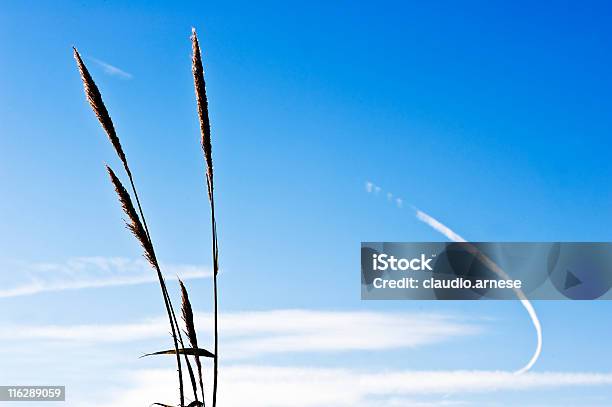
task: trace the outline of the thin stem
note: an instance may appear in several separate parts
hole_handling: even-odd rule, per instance
[[[214,195],[211,190],[211,213],[212,235],[213,266],[213,276],[214,298],[214,352],[213,391],[213,407],[216,407],[216,401],[218,377],[218,289],[217,284],[218,262],[218,255],[217,238],[215,214],[214,201]]]
[[[160,283],[165,304],[169,319],[175,349],[176,353],[177,364],[177,368],[179,379],[180,407],[184,406],[184,394],[182,374],[182,370],[180,358],[179,347],[177,339],[177,335],[174,322],[172,318],[173,312],[172,308],[164,281],[163,276],[160,269],[158,265],[155,266],[156,270]]]
[[[214,280],[214,332],[214,367],[213,390],[213,407],[217,406],[216,405],[217,386],[218,378],[218,311],[217,288],[217,279],[215,275]]]
[[[130,182],[131,188],[134,194],[139,212],[142,220],[144,229],[155,257],[156,269],[170,323],[176,353],[177,363],[177,368],[179,379],[180,407],[184,406],[184,388],[182,374],[182,367],[180,359],[179,346],[179,339],[182,348],[184,349],[184,345],[171,300],[162,274],[156,258],[149,230],[147,225],[146,220],[135,185],[131,171],[126,163],[124,166]],[[193,372],[189,363],[187,355],[184,355],[192,381],[192,386],[194,379]],[[198,400],[197,395],[194,388],[194,393],[196,401]]]

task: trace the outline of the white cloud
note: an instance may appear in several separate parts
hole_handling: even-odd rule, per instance
[[[341,312],[298,310],[277,310],[279,311],[229,314],[220,319],[220,328],[225,335],[235,336],[236,340],[225,344],[226,352],[235,357],[245,357],[268,353],[330,351],[377,350],[415,347],[446,341],[452,338],[480,333],[480,327],[457,319],[449,315],[438,315],[426,313],[414,314],[363,312]]]
[[[483,332],[481,327],[450,315],[361,312],[340,312],[301,310],[274,310],[272,311],[223,313],[219,320],[220,334],[223,338],[224,358],[235,359],[247,358],[275,353],[310,352],[333,352],[411,348],[447,341],[459,337],[473,335]],[[128,324],[53,326],[32,326],[24,325],[5,327],[0,332],[0,340],[12,341],[21,340],[67,341],[73,343],[125,342],[161,338],[167,338],[167,319],[161,317],[136,323]],[[207,330],[213,325],[210,314],[196,313],[196,326],[204,328],[201,333],[211,334]]]
[[[219,405],[230,407],[246,406],[255,407],[338,407],[364,405],[380,407],[432,407],[470,405],[455,397],[465,398],[474,393],[497,393],[495,400],[500,400],[500,392],[522,392],[526,401],[533,398],[527,392],[536,391],[539,395],[544,390],[612,385],[612,373],[571,373],[555,372],[529,373],[522,375],[498,371],[390,371],[378,373],[364,372],[350,369],[238,365],[222,367],[219,372],[220,384],[218,398]],[[175,387],[175,372],[171,369],[138,371],[127,375],[129,389],[115,393],[107,404],[101,403],[96,406],[125,407],[153,402],[172,402],[177,397]]]
[[[91,57],[88,59],[90,59],[103,68],[104,72],[109,75],[119,77],[125,79],[132,79],[133,75],[123,70],[104,61]]]
[[[132,285],[157,282],[157,276],[148,263],[143,259],[112,258],[102,257],[81,257],[69,259],[62,263],[39,263],[22,265],[19,273],[5,273],[11,277],[17,274],[25,277],[25,281],[14,282],[10,283],[2,282],[2,286],[7,288],[0,289],[0,298],[6,298],[37,294],[39,293],[115,286]],[[212,276],[210,269],[206,267],[194,265],[168,264],[162,264],[162,269],[168,280],[175,280],[177,275],[182,279],[208,278]]]

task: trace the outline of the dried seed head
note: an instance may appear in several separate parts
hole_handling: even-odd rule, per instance
[[[144,251],[144,255],[145,257],[153,267],[157,269],[159,266],[157,262],[153,247],[148,237],[137,213],[134,207],[130,196],[128,192],[122,184],[111,168],[107,165],[106,167],[121,204],[124,212],[130,221],[126,221],[126,227],[130,230],[140,243]]]
[[[186,288],[183,282],[179,278],[179,284],[181,289],[182,305],[182,316],[186,326],[186,332],[189,339],[190,343],[193,348],[198,348],[197,343],[197,337],[195,328],[194,323],[194,319],[192,307],[190,302]]]
[[[213,185],[213,170],[212,155],[211,134],[208,107],[208,103],[206,93],[206,87],[201,57],[201,53],[195,29],[192,29],[192,71],[194,79],[194,84],[198,108],[198,112],[201,134],[201,142],[204,153],[207,169],[207,178],[209,198],[212,200]]]
[[[182,307],[182,316],[186,327],[186,331],[190,344],[193,349],[198,349],[197,335],[196,332],[192,307],[189,298],[187,290],[183,282],[179,278],[180,289],[181,287]],[[199,383],[201,388],[203,389],[203,382],[202,367],[199,355],[195,355],[196,366],[198,371]]]
[[[117,135],[111,118],[103,102],[101,94],[94,81],[82,60],[82,59],[76,48],[73,47],[74,58],[75,58],[83,83],[86,96],[88,101],[106,133],[108,136],[116,152],[126,169],[128,168],[126,158],[119,139]]]

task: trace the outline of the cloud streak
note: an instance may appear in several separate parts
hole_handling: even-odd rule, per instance
[[[483,327],[458,316],[426,313],[411,314],[349,311],[340,312],[295,309],[252,312],[225,312],[219,320],[221,333],[224,338],[224,359],[243,359],[272,354],[318,352],[370,351],[421,347],[458,338],[476,335],[484,331]],[[58,341],[81,344],[118,343],[149,340],[167,337],[166,325],[161,317],[136,323],[124,324],[94,324],[61,326],[55,325],[27,325],[7,326],[0,333],[0,341]],[[211,313],[195,313],[196,326],[206,328],[201,331],[210,336]]]
[[[105,73],[111,76],[115,76],[124,79],[132,79],[133,75],[119,68],[104,61],[100,60],[96,58],[90,57],[91,60],[101,67]]]
[[[156,276],[148,264],[142,259],[113,258],[101,257],[79,257],[70,259],[63,263],[38,263],[21,266],[24,270],[18,274],[28,276],[27,281],[14,283],[7,288],[0,289],[0,298],[7,298],[31,295],[47,292],[56,292],[89,288],[98,288],[154,283],[158,281]],[[208,278],[212,275],[209,268],[195,265],[171,264],[166,264],[161,266],[167,276],[167,280],[175,280],[177,275],[184,279]],[[5,287],[10,284],[2,283]]]
[[[495,400],[500,400],[502,392],[536,392],[573,387],[592,387],[612,385],[612,373],[553,372],[531,373],[519,376],[508,372],[492,371],[408,371],[404,370],[370,373],[352,369],[238,365],[222,367],[219,377],[224,385],[220,387],[219,404],[230,407],[247,405],[251,407],[345,407],[360,405],[380,407],[433,407],[467,405],[497,405],[488,398],[484,404],[467,403],[453,398],[476,394],[496,393]],[[96,403],[97,406],[125,407],[142,404],[144,395],[154,401],[171,401],[175,396],[167,383],[173,379],[174,371],[170,369],[137,371],[127,376],[132,388],[114,395],[109,403]],[[531,399],[530,395],[523,395],[523,401]],[[453,399],[444,396],[452,393]]]
[[[373,193],[377,196],[382,190],[382,188],[370,181],[366,181],[365,185],[365,189],[367,193]],[[394,196],[394,194],[390,192],[387,192],[386,195],[388,202],[394,203],[397,207],[401,209],[403,205],[404,200],[400,197]]]
[[[415,208],[416,215],[417,219],[423,222],[431,227],[435,230],[442,234],[450,240],[454,242],[466,242],[466,240],[445,225],[440,222],[436,219],[425,213]]]

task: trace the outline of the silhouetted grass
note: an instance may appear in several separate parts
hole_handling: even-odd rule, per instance
[[[215,210],[212,153],[212,145],[206,88],[199,44],[196,31],[192,28],[192,70],[194,81],[194,85],[196,96],[201,134],[201,143],[204,155],[206,167],[206,171],[207,187],[211,209],[212,243],[213,271],[214,321],[214,338],[213,381],[213,407],[216,407],[216,399],[218,383],[218,289],[217,281],[218,269],[218,247]]]
[[[207,101],[200,50],[195,30],[193,30],[192,41],[193,52],[192,65],[200,125],[202,137],[201,142],[205,157],[206,167],[207,190],[211,207],[214,301],[214,353],[199,348],[191,303],[185,285],[180,281],[182,301],[182,314],[185,325],[185,331],[191,347],[185,347],[180,328],[156,254],[129,164],[109,113],[104,103],[100,92],[76,48],[74,48],[74,55],[83,83],[87,99],[89,103],[122,163],[130,184],[132,193],[136,201],[135,207],[131,195],[111,168],[106,166],[107,170],[124,212],[127,216],[126,225],[143,248],[144,256],[157,274],[170,325],[174,349],[150,353],[144,356],[170,354],[176,356],[179,390],[179,406],[185,407],[185,399],[183,379],[182,353],[187,368],[195,399],[186,407],[204,406],[203,370],[200,357],[213,358],[213,407],[216,406],[218,360],[217,356],[218,344],[217,318],[218,314],[217,288],[218,256],[217,236],[214,206],[212,151]],[[197,382],[188,356],[193,356],[197,367]],[[202,401],[198,396],[198,382],[201,391]],[[154,405],[169,406],[162,403],[154,403]]]

